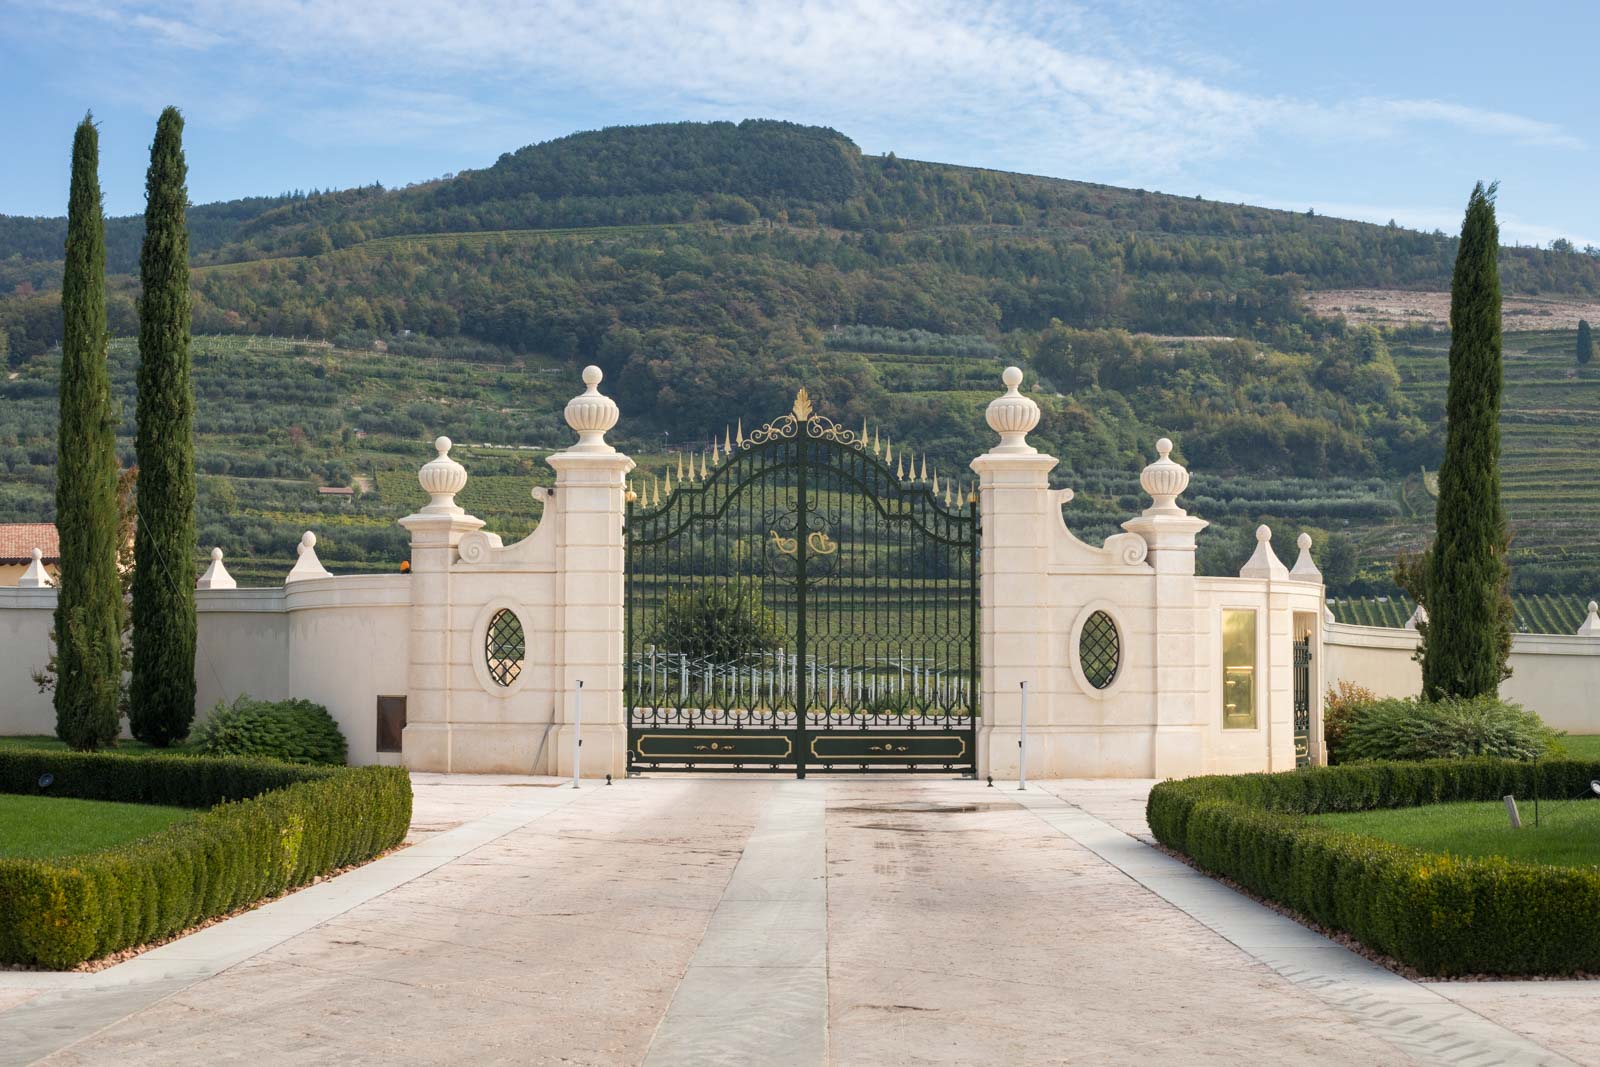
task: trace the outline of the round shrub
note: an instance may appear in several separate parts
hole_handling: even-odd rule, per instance
[[[272,758],[294,763],[343,765],[346,760],[346,742],[337,724],[325,707],[306,700],[263,701],[241,694],[230,706],[220,702],[196,732],[200,752],[209,755],[234,755]]]
[[[1340,762],[1380,760],[1419,760],[1484,756],[1523,760],[1552,755],[1557,748],[1558,733],[1546,726],[1534,712],[1490,696],[1428,703],[1416,698],[1379,700],[1359,705],[1348,723],[1339,754]]]

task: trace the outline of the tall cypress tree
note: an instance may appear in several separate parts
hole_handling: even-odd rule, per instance
[[[1477,183],[1466,209],[1452,284],[1446,445],[1439,473],[1435,543],[1426,563],[1429,623],[1423,657],[1423,690],[1427,699],[1495,695],[1507,671],[1511,629],[1507,527],[1501,499],[1499,469],[1501,396],[1503,387],[1501,297],[1497,266],[1498,234],[1494,202],[1495,187]]]
[[[62,574],[55,617],[56,677],[54,692],[58,736],[76,749],[91,750],[114,741],[119,729],[118,695],[121,681],[121,624],[123,607],[116,564],[118,535],[116,425],[111,399],[107,354],[104,224],[98,178],[98,135],[90,115],[77,128],[74,141],[62,294],[63,329],[56,504]]]
[[[163,747],[186,737],[194,716],[196,628],[194,592],[196,544],[192,388],[190,378],[190,298],[186,209],[186,165],[182,145],[183,119],[176,108],[167,107],[159,118],[148,169],[144,243],[142,250],[136,451],[139,470],[139,505],[132,590],[133,652],[129,723],[135,738]]]
[[[1586,320],[1580,319],[1577,328],[1576,348],[1575,353],[1576,361],[1580,366],[1586,365],[1592,360],[1594,352],[1594,346],[1590,324]]]

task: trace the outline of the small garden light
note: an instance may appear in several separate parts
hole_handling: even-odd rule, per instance
[[[1590,781],[1590,789],[1596,796],[1600,796],[1600,779],[1596,779]]]
[[[52,786],[54,782],[54,775],[48,772],[40,775],[37,784],[41,790],[46,789]]]

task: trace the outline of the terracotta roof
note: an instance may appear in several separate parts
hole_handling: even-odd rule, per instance
[[[59,562],[59,543],[56,527],[49,523],[13,523],[0,525],[0,564],[31,563],[33,548],[42,549],[44,562]]]

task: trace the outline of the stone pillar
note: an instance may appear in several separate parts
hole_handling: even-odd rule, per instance
[[[587,391],[568,402],[564,418],[579,437],[578,443],[547,458],[556,473],[556,507],[550,516],[555,522],[556,583],[554,613],[558,664],[554,763],[558,774],[570,775],[573,769],[577,682],[583,681],[581,736],[582,772],[585,777],[622,776],[626,768],[626,724],[623,694],[625,478],[635,463],[603,439],[619,419],[617,404],[597,391],[604,374],[591,365],[582,372]]]
[[[1142,471],[1140,481],[1153,503],[1140,515],[1123,523],[1123,528],[1142,537],[1148,545],[1147,561],[1153,569],[1154,693],[1151,775],[1158,778],[1194,775],[1204,768],[1208,708],[1205,698],[1209,685],[1211,635],[1215,627],[1200,602],[1195,576],[1196,535],[1209,524],[1178,506],[1175,499],[1187,488],[1189,473],[1170,457],[1172,442],[1164,437],[1157,442],[1158,459]]]
[[[467,483],[467,471],[448,455],[452,442],[445,436],[435,440],[437,456],[419,470],[419,483],[430,495],[430,504],[399,522],[411,535],[411,628],[408,667],[408,697],[402,746],[405,765],[419,769],[453,771],[451,684],[455,624],[451,568],[456,559],[457,546],[464,534],[479,529],[485,524],[455,504],[455,496]]]
[[[1026,443],[1026,435],[1040,420],[1038,404],[1018,392],[1024,376],[1019,368],[1007,367],[1002,377],[1008,392],[990,403],[986,413],[988,424],[1000,435],[1000,443],[970,463],[979,480],[981,526],[980,575],[980,676],[981,718],[978,730],[978,774],[1015,779],[1019,770],[1018,749],[1022,681],[1028,682],[1030,723],[1049,723],[1053,698],[1044,664],[1050,663],[1047,572],[1052,501],[1047,477],[1058,461]],[[1030,774],[1045,766],[1047,752],[1043,733],[1029,755]]]

